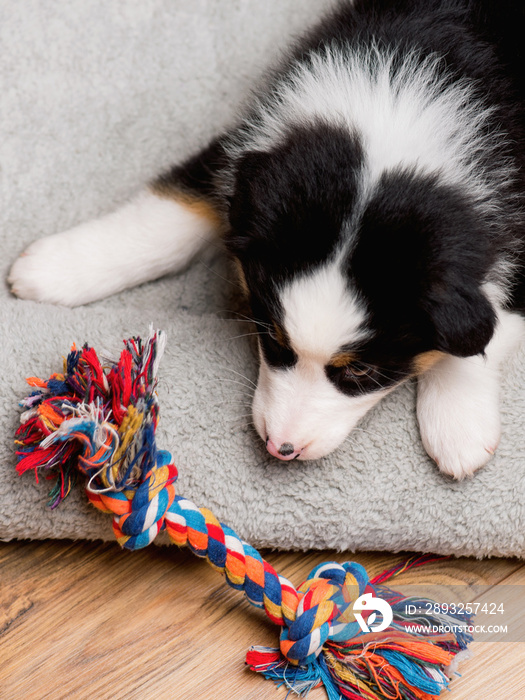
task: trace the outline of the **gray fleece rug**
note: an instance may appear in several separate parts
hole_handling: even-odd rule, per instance
[[[18,401],[26,392],[24,377],[57,371],[72,342],[88,342],[98,350],[117,351],[124,336],[146,334],[150,323],[168,332],[168,347],[160,371],[161,421],[158,434],[159,446],[172,451],[180,471],[179,492],[200,505],[207,506],[254,545],[287,548],[414,550],[477,555],[525,555],[525,351],[523,347],[506,367],[503,385],[503,439],[495,458],[472,479],[458,484],[441,475],[423,451],[415,421],[415,386],[410,383],[388,397],[367,416],[341,449],[317,463],[281,463],[269,457],[250,425],[249,406],[256,365],[249,325],[232,319],[236,295],[220,251],[180,275],[166,278],[92,305],[72,310],[16,300],[1,286],[0,316],[2,369],[0,399],[0,538],[113,538],[108,518],[89,507],[79,491],[53,512],[46,507],[48,484],[36,485],[32,474],[16,477],[12,438],[18,422]],[[324,0],[143,0],[139,3],[108,3],[100,0],[40,3],[36,0],[0,0],[0,157],[3,279],[15,257],[35,238],[63,230],[121,204],[158,171],[189,153],[230,122],[252,81],[276,55],[288,36],[310,24],[330,3]]]

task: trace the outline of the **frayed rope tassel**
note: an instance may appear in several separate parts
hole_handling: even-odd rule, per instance
[[[27,380],[35,391],[20,403],[24,408],[16,435],[18,474],[33,470],[56,480],[50,495],[50,505],[54,509],[70,491],[79,475],[85,478],[87,497],[96,508],[113,515],[113,530],[122,548],[137,549],[150,544],[159,532],[165,530],[173,543],[186,547],[224,574],[228,585],[243,592],[250,604],[263,609],[271,620],[282,628],[279,649],[252,647],[247,654],[248,666],[304,698],[312,688],[323,685],[330,700],[345,698],[353,700],[432,700],[448,687],[447,669],[457,654],[461,657],[472,638],[467,630],[471,616],[441,613],[439,606],[431,604],[432,614],[407,615],[408,604],[422,613],[429,608],[426,600],[407,598],[381,585],[395,574],[437,558],[418,556],[370,580],[361,564],[328,562],[315,567],[299,589],[278,573],[259,553],[205,508],[199,508],[175,492],[177,470],[169,452],[158,450],[154,439],[159,416],[156,388],[158,364],[165,344],[165,334],[157,330],[143,342],[138,338],[128,339],[118,361],[102,364],[92,347],[73,348],[64,363],[64,370],[45,381],[33,377]],[[458,633],[432,634],[433,626],[457,629]],[[381,630],[385,615],[392,618],[390,624]]]

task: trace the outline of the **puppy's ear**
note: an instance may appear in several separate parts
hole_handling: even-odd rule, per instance
[[[243,247],[259,246],[263,255],[271,249],[271,255],[288,266],[295,267],[298,252],[303,263],[315,263],[329,254],[339,238],[344,221],[350,217],[356,201],[364,158],[359,138],[343,128],[329,126],[320,122],[309,126],[295,125],[283,131],[282,138],[276,140],[267,151],[248,151],[236,160],[233,187],[229,213],[232,232],[230,248],[242,253]]]
[[[494,333],[497,317],[494,309],[483,291],[483,283],[494,260],[489,225],[484,221],[466,193],[459,188],[443,184],[437,176],[424,176],[415,171],[393,171],[382,176],[363,216],[360,237],[352,259],[366,298],[373,296],[379,279],[383,280],[383,289],[390,290],[382,299],[384,317],[398,318],[430,347],[455,356],[466,357],[482,353]]]
[[[432,327],[433,343],[436,349],[449,354],[461,357],[472,356],[483,353],[495,330],[497,319],[494,309],[479,287],[468,288],[465,284],[457,287],[440,288],[431,290],[424,305],[424,310],[428,316]]]

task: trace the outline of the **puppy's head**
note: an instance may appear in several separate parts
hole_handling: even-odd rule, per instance
[[[482,288],[493,259],[485,229],[465,193],[440,181],[439,177],[402,169],[386,171],[372,182],[367,175],[367,155],[358,137],[326,125],[307,128],[295,128],[271,150],[245,153],[237,163],[235,191],[231,200],[229,248],[239,261],[259,334],[260,374],[253,404],[255,426],[271,454],[281,459],[318,459],[337,447],[369,408],[399,383],[429,366],[442,352],[465,357],[483,352],[495,329],[495,313]]]

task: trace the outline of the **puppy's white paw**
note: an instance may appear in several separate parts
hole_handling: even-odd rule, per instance
[[[86,261],[78,245],[64,234],[59,234],[37,240],[14,262],[8,277],[8,282],[13,293],[20,298],[43,302],[72,306],[89,301],[89,291],[86,287],[92,286],[92,281],[86,284],[86,271],[83,267]]]
[[[454,410],[440,416],[435,415],[431,420],[423,420],[419,417],[421,435],[424,446],[428,454],[437,464],[441,471],[459,480],[471,475],[478,469],[486,464],[493,455],[499,443],[500,437],[500,424],[498,406],[488,408],[481,416],[482,411],[476,410],[470,414],[461,414]],[[478,408],[465,402],[463,408],[466,410]]]
[[[417,411],[422,441],[429,456],[436,461],[441,471],[459,480],[471,475],[490,460],[498,446],[501,432],[498,383],[493,373],[473,370],[476,365],[478,370],[483,370],[477,359],[450,358],[420,378]]]

